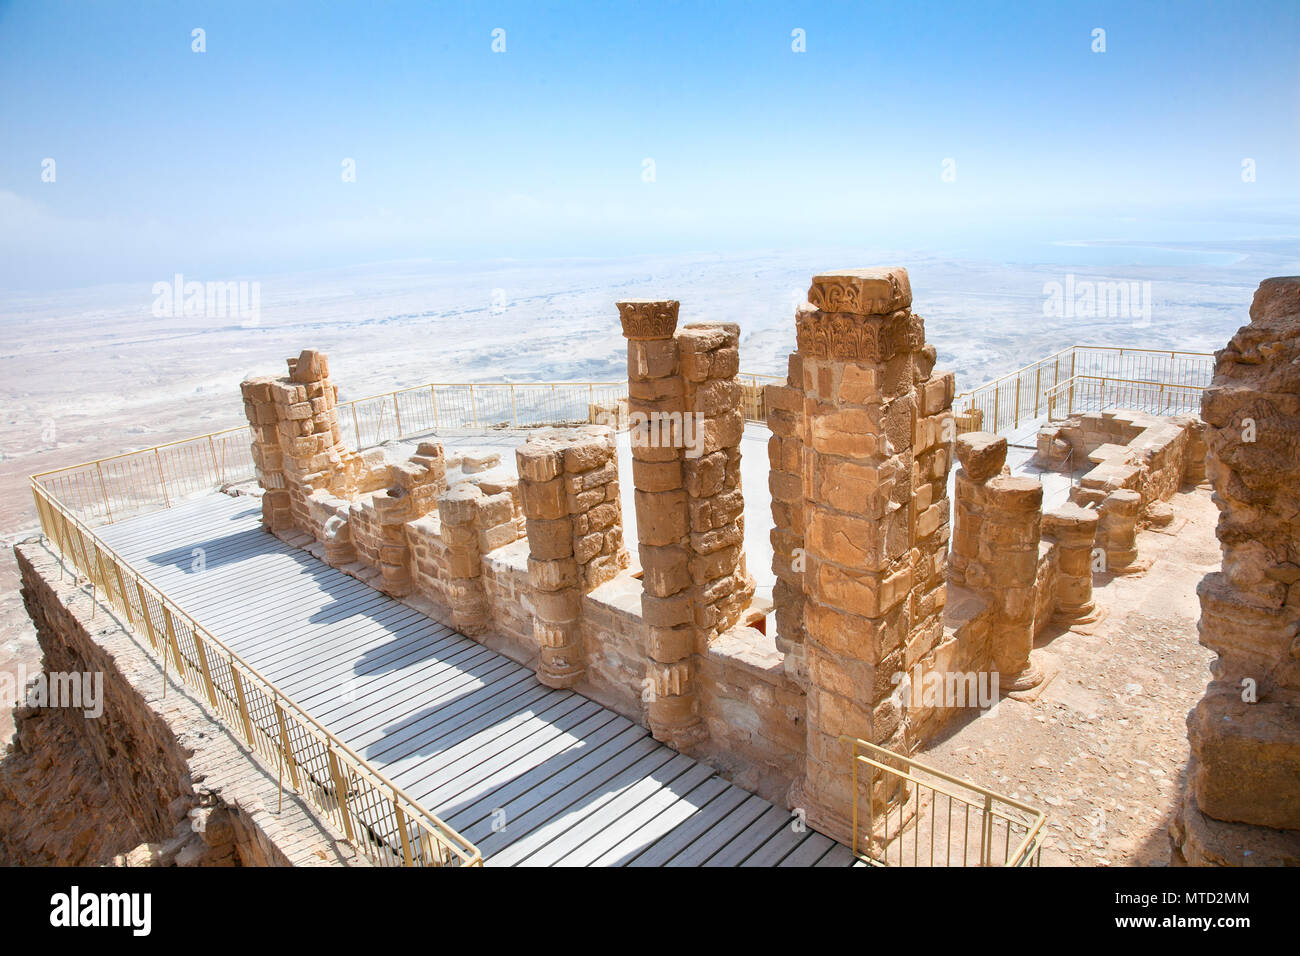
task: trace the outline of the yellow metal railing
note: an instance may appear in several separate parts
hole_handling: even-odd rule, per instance
[[[1198,409],[1206,386],[1187,384],[1170,384],[1088,375],[1076,375],[1047,391],[1045,403],[1047,419],[1053,421],[1080,413],[1115,408],[1123,408],[1155,415],[1187,414]]]
[[[282,788],[286,774],[294,790],[346,836],[347,841],[373,864],[388,866],[482,866],[482,856],[475,847],[396,786],[177,605],[113,551],[45,487],[33,479],[32,491],[44,535],[108,603],[117,609],[163,661],[164,694],[169,670],[203,698],[251,749],[278,766]]]
[[[1200,392],[1208,386],[1213,373],[1213,354],[1204,353],[1098,346],[1072,346],[956,396],[953,407],[958,433],[976,430],[1001,433],[1031,424],[1047,414],[1049,397],[1058,405],[1063,386],[1084,381],[1100,380],[1137,386],[1165,386],[1167,396],[1180,400],[1168,402],[1160,414],[1195,414],[1199,408]],[[1123,390],[1110,390],[1118,404],[1123,402]],[[1104,388],[1095,392],[1102,396]]]
[[[627,402],[627,382],[523,383],[425,384],[340,403],[337,407],[341,429],[359,451],[389,441],[444,430],[528,429],[542,426],[587,423]],[[255,477],[249,426],[240,426],[35,474],[31,478],[90,525],[113,523],[127,517],[168,508],[175,501]],[[765,421],[764,384],[785,381],[775,376],[741,373],[742,403],[747,420]]]
[[[250,428],[241,426],[31,475],[33,480],[56,499],[74,510],[84,520],[95,523],[112,523],[131,516],[170,507],[171,503],[197,493],[218,489],[226,483],[254,477]]]
[[[852,817],[853,852],[860,860],[875,866],[1039,866],[1046,815],[1040,810],[860,739],[844,735],[839,741],[852,745],[853,800]],[[859,806],[859,794],[864,783],[867,796],[865,826]],[[884,809],[876,813],[877,800]],[[891,817],[898,820],[891,831]]]
[[[429,383],[338,403],[340,428],[352,437],[359,450],[387,441],[440,430],[520,429],[590,423],[600,412],[627,401],[627,381],[608,382],[528,383]],[[742,402],[747,420],[765,421],[762,385],[785,381],[780,377],[741,372],[737,377],[742,387]]]

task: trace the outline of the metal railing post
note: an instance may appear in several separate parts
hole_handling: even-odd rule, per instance
[[[137,594],[141,609],[141,613],[145,623],[146,631],[150,641],[151,646],[157,652],[158,644],[152,619],[148,606],[146,596],[141,581],[137,578],[136,582]]]
[[[101,492],[103,497],[107,521],[109,524],[113,523],[111,503],[103,473],[102,462],[98,461],[95,464],[101,488]]]
[[[229,663],[232,679],[235,689],[242,724],[246,741],[251,749],[255,749],[251,718],[249,714],[246,696],[241,677],[232,658]]]
[[[328,763],[331,776],[335,789],[335,796],[344,829],[349,841],[355,841],[356,838],[348,809],[348,796],[346,784],[340,768],[337,756],[332,746],[327,745]]]
[[[215,448],[215,441],[210,433],[208,439],[209,450],[218,484],[224,484],[224,477],[223,470],[218,460]]]
[[[297,767],[297,762],[294,757],[290,738],[283,710],[277,697],[272,701],[276,714],[280,736],[281,748],[285,762],[289,770],[292,783],[295,790],[301,790]]]
[[[166,485],[166,479],[162,464],[160,453],[158,447],[154,448],[156,466],[161,490],[166,508],[170,508],[170,499]]]
[[[196,648],[196,652],[199,659],[201,674],[203,678],[206,691],[210,703],[215,709],[217,705],[217,699],[206,652],[204,642],[197,631],[192,631]]]

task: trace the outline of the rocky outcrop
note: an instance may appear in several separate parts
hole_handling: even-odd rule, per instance
[[[37,629],[46,674],[94,675],[103,681],[95,708],[32,705],[16,711],[16,737],[0,761],[0,865],[347,865],[357,856],[286,787],[281,805],[276,769],[250,756],[182,684],[165,680],[158,665],[115,617],[72,581],[42,544],[30,542],[15,547],[26,608]]]
[[[1251,319],[1216,356],[1215,375],[1201,405],[1209,454],[1207,469],[1221,513],[1217,531],[1223,552],[1222,570],[1205,576],[1197,590],[1201,601],[1200,642],[1218,654],[1205,696],[1188,717],[1191,750],[1183,812],[1172,828],[1174,840],[1187,862],[1198,864],[1300,863],[1300,609],[1300,277],[1266,279],[1257,290],[1250,312]]]

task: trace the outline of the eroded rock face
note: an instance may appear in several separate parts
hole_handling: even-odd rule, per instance
[[[1300,277],[1272,278],[1261,283],[1251,306],[1251,319],[1216,356],[1215,375],[1201,405],[1209,451],[1207,470],[1221,514],[1217,532],[1223,551],[1223,570],[1207,575],[1197,589],[1201,599],[1200,642],[1219,654],[1207,692],[1187,721],[1192,752],[1183,817],[1174,825],[1174,837],[1187,861],[1195,863],[1249,863],[1253,860],[1232,847],[1265,839],[1271,850],[1252,857],[1300,864],[1300,619]]]

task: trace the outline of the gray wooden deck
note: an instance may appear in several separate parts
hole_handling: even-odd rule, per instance
[[[850,851],[817,832],[793,833],[788,812],[723,780],[712,769],[655,741],[643,727],[571,691],[546,688],[527,669],[262,531],[258,500],[213,494],[98,530],[104,540],[176,602],[403,789],[481,848],[487,865],[852,866]]]

